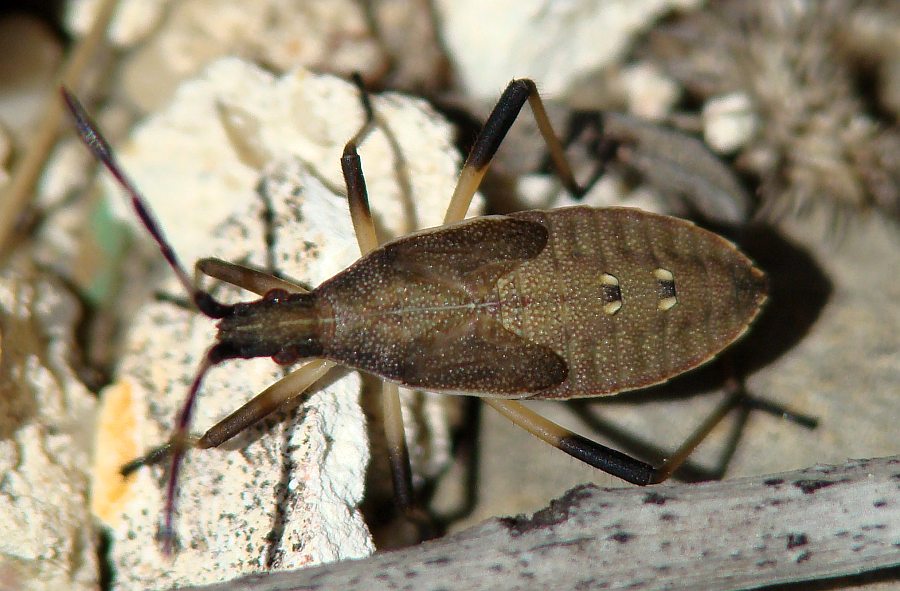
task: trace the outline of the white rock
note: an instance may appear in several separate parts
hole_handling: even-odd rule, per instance
[[[172,105],[145,124],[120,154],[122,163],[145,194],[184,264],[209,256],[266,266],[263,197],[270,202],[274,215],[274,262],[289,277],[314,286],[351,263],[359,254],[347,208],[339,162],[343,146],[364,121],[356,87],[339,79],[301,71],[278,79],[248,63],[229,58],[215,63],[199,78],[181,86]],[[190,453],[182,474],[176,529],[182,547],[173,562],[163,558],[153,539],[161,509],[164,479],[161,468],[143,468],[107,503],[103,518],[114,531],[113,558],[119,588],[161,588],[176,584],[202,584],[268,568],[287,568],[368,554],[373,548],[358,511],[368,453],[363,416],[358,406],[360,379],[354,372],[338,372],[287,420],[270,420],[220,449]],[[399,159],[382,130],[375,129],[360,147],[372,207],[383,235],[406,231],[407,227],[438,225],[455,181],[460,159],[451,143],[451,129],[423,102],[395,95],[373,96],[376,115],[391,130],[403,152]],[[214,322],[167,303],[153,303],[138,312],[117,384],[111,389],[107,403],[124,409],[135,427],[124,421],[126,438],[107,465],[115,466],[165,439],[202,355],[214,339]],[[268,359],[229,361],[211,370],[202,386],[192,431],[200,433],[281,376],[283,371]],[[400,164],[408,171],[412,192],[405,197],[395,171]],[[417,220],[407,220],[402,200],[411,198]],[[165,291],[182,295],[168,270]],[[112,422],[107,437],[122,438],[121,428]],[[99,480],[115,484],[115,475],[108,471]],[[124,218],[133,221],[131,212],[121,207]]]
[[[124,48],[131,47],[144,39],[159,26],[172,0],[118,0],[118,5],[115,10],[106,38],[117,46]],[[77,35],[85,35],[90,29],[104,0],[82,0],[67,3],[66,26]]]
[[[504,0],[485,3],[477,0],[440,0],[436,3],[442,35],[461,81],[467,92],[481,99],[489,99],[496,96],[512,78],[527,77],[535,79],[542,91],[548,95],[564,94],[575,80],[611,64],[621,57],[634,37],[647,29],[660,17],[673,9],[691,9],[701,4],[700,0],[549,0]]]
[[[0,277],[0,393],[0,469],[4,475],[0,487],[0,568],[3,588],[29,590],[94,590],[99,583],[96,540],[87,506],[89,449],[95,400],[79,381],[69,366],[69,357],[75,344],[74,326],[79,312],[77,303],[58,282],[41,277],[31,264],[20,261],[8,262]]]
[[[758,126],[758,116],[754,111],[752,101],[745,93],[733,93],[711,98],[703,105],[702,116],[705,141],[711,148],[720,153],[733,153],[745,145],[753,136]]]
[[[353,0],[259,0],[252,2],[241,0],[128,0],[120,6],[111,26],[109,35],[113,42],[122,46],[137,45],[122,67],[122,88],[130,101],[145,111],[154,111],[170,101],[172,93],[180,82],[196,75],[211,62],[226,56],[241,56],[280,72],[302,66],[318,70],[347,74],[360,71],[366,78],[374,78],[388,67],[389,59],[369,25],[364,8]],[[82,35],[93,20],[97,1],[75,2],[69,17],[69,27]]]
[[[680,93],[678,85],[670,78],[653,65],[645,63],[631,66],[624,69],[622,74],[628,106],[628,111],[632,114],[646,120],[659,121],[665,118],[670,112],[673,105],[678,98]]]

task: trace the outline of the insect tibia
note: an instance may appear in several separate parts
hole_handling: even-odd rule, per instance
[[[120,467],[120,474],[126,477],[137,471],[140,467],[157,464],[170,457],[172,451],[171,444],[168,442],[154,448],[143,456],[133,459]]]
[[[292,363],[299,359],[320,356],[323,350],[320,336],[323,314],[318,296],[314,293],[290,293],[280,290],[273,290],[259,300],[234,305],[218,324],[219,334],[214,349],[217,360],[232,358],[271,357],[277,362],[283,364]]]

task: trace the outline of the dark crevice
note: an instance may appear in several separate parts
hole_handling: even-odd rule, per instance
[[[275,511],[271,529],[266,538],[267,545],[265,559],[266,569],[278,568],[283,559],[284,552],[283,541],[285,528],[290,516],[291,509],[290,504],[290,498],[294,495],[290,494],[289,485],[295,464],[291,456],[293,448],[290,442],[297,413],[292,411],[284,421],[284,428],[282,432],[282,463],[279,481],[275,488]]]
[[[112,536],[109,530],[102,527],[98,529],[97,540],[98,586],[100,591],[108,591],[112,590],[115,582],[115,568],[112,559]]]

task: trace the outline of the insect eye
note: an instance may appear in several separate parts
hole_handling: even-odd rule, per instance
[[[657,294],[659,299],[658,304],[658,309],[662,311],[669,310],[677,304],[677,297],[673,272],[663,268],[658,268],[653,271],[654,276],[658,282]]]
[[[284,289],[277,288],[273,288],[266,292],[263,298],[268,301],[275,303],[279,303],[288,299],[290,294]]]
[[[621,308],[623,304],[621,291],[618,279],[610,274],[604,273],[600,277],[601,289],[601,299],[603,303],[603,311],[608,315],[613,315]]]

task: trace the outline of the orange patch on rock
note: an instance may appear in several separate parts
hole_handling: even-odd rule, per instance
[[[136,476],[123,477],[120,472],[121,466],[138,456],[136,436],[137,429],[132,390],[132,386],[127,382],[118,382],[107,387],[103,392],[97,422],[92,473],[91,512],[104,523],[110,526],[115,526],[119,519],[125,506],[134,493],[134,483]]]

